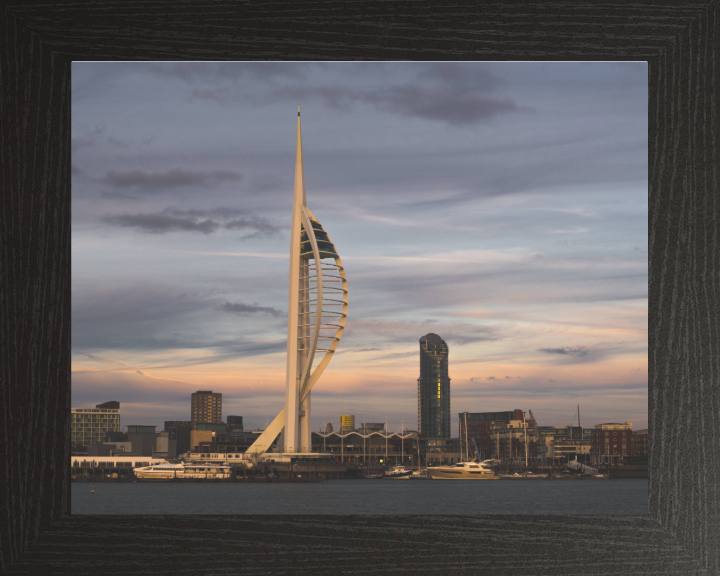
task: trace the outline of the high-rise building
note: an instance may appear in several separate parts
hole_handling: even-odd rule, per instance
[[[419,432],[429,438],[450,438],[450,380],[448,374],[448,354],[449,350],[446,342],[434,333],[430,333],[420,338],[420,376],[418,380],[418,422]]]
[[[287,348],[286,388],[285,407],[247,451],[248,456],[265,454],[282,431],[281,451],[291,454],[312,452],[311,411],[311,391],[332,358],[342,336],[347,316],[348,302],[347,280],[342,262],[336,249],[326,231],[307,206],[305,187],[302,148],[300,114],[298,109],[295,178],[291,224]],[[322,353],[316,361],[316,352]]]
[[[191,421],[193,428],[199,423],[220,423],[222,420],[222,394],[209,391],[198,391],[191,394]]]
[[[355,415],[340,415],[340,432],[343,433],[353,431],[355,428]]]
[[[92,444],[99,444],[103,442],[106,432],[120,432],[120,403],[116,401],[110,401],[98,405],[94,408],[71,408],[71,446],[88,446]]]

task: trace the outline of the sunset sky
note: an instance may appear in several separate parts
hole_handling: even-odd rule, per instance
[[[76,63],[72,66],[72,407],[90,407],[107,400],[120,400],[122,424],[162,424],[165,419],[190,420],[190,393],[205,389],[223,393],[223,415],[244,415],[246,429],[262,427],[284,407],[289,252],[297,105],[302,111],[307,205],[329,233],[345,264],[349,291],[348,324],[335,356],[313,391],[313,430],[330,421],[337,428],[340,414],[355,414],[357,423],[388,421],[390,429],[416,428],[420,337],[432,331],[449,343],[452,431],[457,436],[458,411],[532,410],[540,425],[570,425],[580,404],[582,425],[631,421],[635,429],[647,428],[647,231],[647,65],[641,63]]]

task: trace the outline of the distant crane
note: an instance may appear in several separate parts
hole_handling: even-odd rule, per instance
[[[531,409],[528,410],[530,417],[528,421],[528,426],[531,437],[535,438],[537,448],[539,448],[541,437],[537,423]]]
[[[531,409],[529,409],[529,416],[530,414],[529,422],[530,428],[533,428],[537,429],[537,423]]]

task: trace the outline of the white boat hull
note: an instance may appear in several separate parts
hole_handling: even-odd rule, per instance
[[[436,480],[448,479],[449,480],[496,480],[501,478],[494,474],[491,469],[480,464],[464,462],[451,466],[442,466],[431,468],[427,468],[427,473],[431,479]]]
[[[143,480],[163,480],[186,479],[224,479],[232,477],[230,468],[225,466],[201,465],[194,465],[156,465],[138,468],[134,468],[133,471],[136,477]]]

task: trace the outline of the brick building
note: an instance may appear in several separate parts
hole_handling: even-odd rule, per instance
[[[633,456],[648,456],[649,444],[649,440],[648,429],[634,431],[631,438],[630,453]]]
[[[591,451],[593,463],[597,465],[602,464],[613,464],[621,461],[623,457],[631,456],[633,441],[632,422],[625,422],[624,424],[612,423],[598,424],[592,432],[591,439]]]

